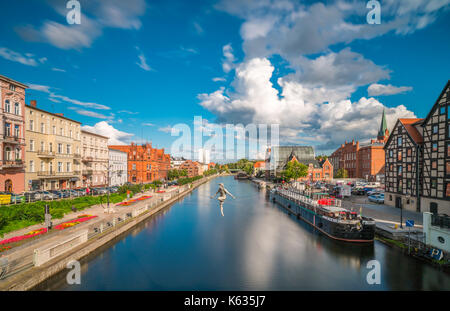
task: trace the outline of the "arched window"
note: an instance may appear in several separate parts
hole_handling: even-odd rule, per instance
[[[14,108],[14,112],[16,115],[20,115],[20,107],[19,103],[16,102]]]
[[[10,113],[11,109],[10,101],[9,100],[5,100],[5,112]]]
[[[7,161],[10,161],[11,159],[11,151],[10,147],[6,147],[5,152],[5,157]]]

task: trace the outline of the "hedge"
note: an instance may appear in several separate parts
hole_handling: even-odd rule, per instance
[[[61,219],[66,214],[72,212],[72,206],[78,210],[82,210],[88,207],[102,203],[106,205],[107,199],[106,194],[101,196],[88,196],[71,199],[66,199],[55,201],[42,201],[30,203],[24,203],[13,205],[0,207],[0,236],[2,236],[6,233],[39,223],[44,222],[45,205],[49,205],[50,213],[52,215],[52,219]],[[110,195],[110,203],[117,203],[123,201],[126,197],[126,193],[114,193]]]

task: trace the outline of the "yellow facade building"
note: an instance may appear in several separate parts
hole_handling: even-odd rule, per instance
[[[81,171],[81,123],[67,118],[61,114],[51,113],[41,109],[37,108],[36,101],[30,101],[30,105],[25,105],[25,129],[26,153],[25,190],[51,190],[72,189],[82,186]]]

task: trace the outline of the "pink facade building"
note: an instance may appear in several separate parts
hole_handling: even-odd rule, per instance
[[[1,116],[0,135],[0,191],[19,193],[25,191],[25,163],[24,159],[25,155],[24,119],[25,109],[25,92],[27,86],[4,76],[0,75],[0,100],[2,107],[0,111]]]

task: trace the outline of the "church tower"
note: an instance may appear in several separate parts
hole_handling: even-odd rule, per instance
[[[377,137],[378,140],[381,141],[386,142],[389,136],[389,130],[387,129],[387,125],[385,113],[385,111],[383,108],[382,118],[380,128]]]

